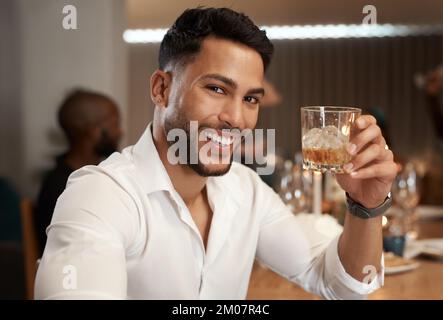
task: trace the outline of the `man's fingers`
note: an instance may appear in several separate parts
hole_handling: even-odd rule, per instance
[[[376,124],[372,124],[364,130],[362,131],[351,140],[347,147],[347,151],[352,155],[354,155],[358,153],[365,145],[371,142],[376,142],[381,144],[382,139],[381,130]]]
[[[378,144],[371,144],[365,149],[360,153],[356,155],[357,156],[348,163],[343,166],[344,170],[349,173],[353,171],[355,171],[376,160],[381,158],[383,153],[387,151]]]
[[[390,161],[386,161],[386,162],[375,164],[368,167],[362,168],[356,171],[351,172],[350,175],[352,178],[359,179],[383,178],[394,178],[397,172],[397,167],[395,163]]]
[[[362,115],[356,120],[356,124],[358,129],[362,130],[370,126],[371,125],[376,124],[376,118],[370,115]]]

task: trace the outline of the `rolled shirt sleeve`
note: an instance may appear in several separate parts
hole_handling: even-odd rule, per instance
[[[257,252],[257,259],[272,270],[302,287],[306,290],[327,299],[365,299],[367,295],[371,293],[382,286],[384,281],[384,271],[383,256],[381,261],[382,269],[378,274],[374,268],[369,267],[367,281],[362,282],[357,280],[347,273],[340,260],[338,252],[338,242],[342,229],[332,217],[324,215],[318,216],[311,214],[303,214],[293,215],[276,194],[269,190],[269,194],[263,199],[269,199],[263,206],[265,213],[260,231]]]
[[[382,287],[384,283],[384,257],[381,258],[381,269],[377,274],[374,267],[370,266],[365,272],[367,281],[358,281],[347,273],[339,258],[338,251],[338,244],[339,236],[337,236],[326,249],[325,258],[326,277],[331,284],[333,295],[331,298],[358,299],[366,298],[367,295]]]

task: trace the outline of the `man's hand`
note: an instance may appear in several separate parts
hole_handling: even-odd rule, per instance
[[[363,115],[356,120],[354,129],[356,133],[350,142],[347,147],[348,152],[353,156],[352,160],[343,167],[348,174],[337,174],[336,178],[339,184],[350,196],[353,200],[358,202],[367,208],[374,208],[382,204],[390,190],[393,181],[397,172],[397,166],[393,160],[393,153],[388,148],[374,117],[369,115]]]

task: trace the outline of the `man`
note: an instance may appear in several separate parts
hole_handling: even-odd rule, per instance
[[[428,109],[431,116],[437,137],[440,150],[443,150],[443,113],[441,109],[439,99],[441,91],[443,87],[443,67],[430,72],[427,74],[425,86],[426,97]]]
[[[59,108],[58,117],[59,124],[68,140],[69,146],[68,151],[57,158],[55,167],[47,173],[43,182],[38,196],[36,221],[40,252],[42,255],[46,242],[46,229],[50,224],[53,212],[58,198],[65,188],[69,175],[74,171],[86,165],[96,165],[117,150],[119,140],[121,136],[120,119],[118,108],[113,100],[102,94],[85,90],[75,90],[66,97]]]
[[[36,278],[36,297],[60,299],[90,298],[173,299],[244,299],[247,293],[249,278],[255,257],[285,277],[326,298],[361,298],[381,286],[383,281],[381,216],[365,219],[348,214],[343,234],[333,239],[314,227],[298,220],[283,204],[279,198],[253,171],[238,163],[214,160],[226,158],[226,151],[232,155],[232,144],[239,137],[229,131],[252,129],[256,125],[260,100],[263,96],[263,77],[273,49],[264,32],[259,30],[246,16],[228,9],[199,8],[185,11],[166,34],[161,44],[159,56],[159,69],[151,75],[150,95],[155,104],[154,118],[137,144],[111,156],[98,166],[87,166],[71,175],[67,188],[58,201],[53,220],[48,232],[48,243]],[[359,132],[348,149],[355,157],[346,169],[353,173],[339,176],[339,182],[353,200],[368,208],[377,208],[385,202],[395,173],[392,153],[385,149],[385,142],[372,117],[362,116],[357,124]],[[190,142],[190,120],[198,122],[198,131],[206,133],[207,141],[197,142],[198,161],[175,165],[168,153],[174,142],[167,138],[175,131],[185,132]],[[205,148],[209,160],[200,154]]]

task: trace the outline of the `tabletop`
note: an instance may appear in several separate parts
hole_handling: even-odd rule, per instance
[[[443,299],[443,262],[420,256],[415,259],[421,264],[417,269],[403,273],[391,275],[385,275],[385,282],[383,287],[375,292],[369,295],[367,299]],[[305,291],[300,287],[257,263],[255,263],[251,276],[247,299],[322,299]],[[432,220],[423,220],[419,221],[419,238],[443,238],[443,219],[436,219]]]

